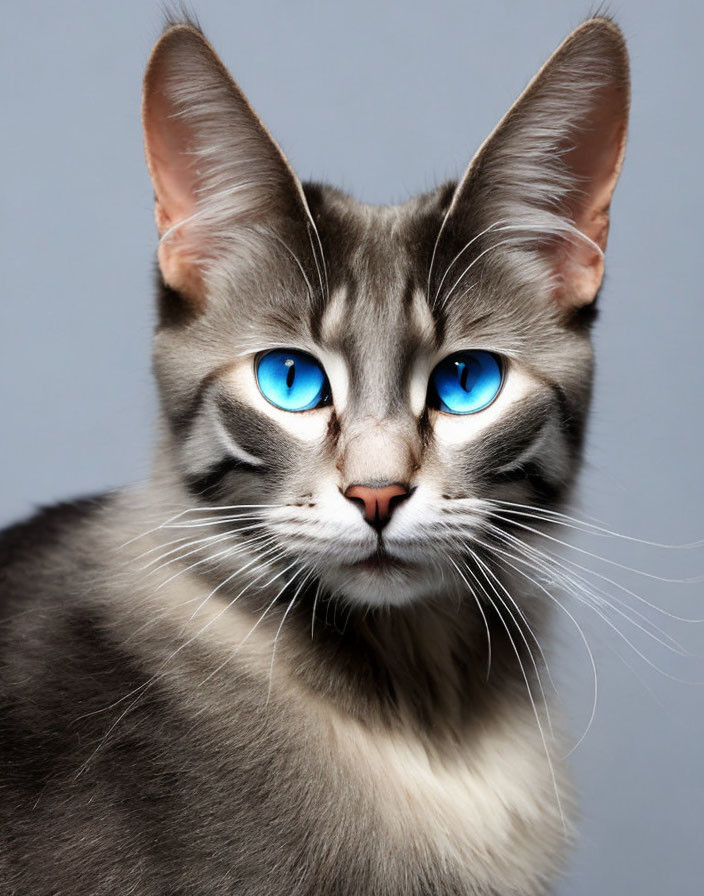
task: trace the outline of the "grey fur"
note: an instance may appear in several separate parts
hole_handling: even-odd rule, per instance
[[[493,552],[496,499],[558,507],[567,499],[578,469],[591,389],[590,309],[556,305],[550,253],[579,241],[570,209],[583,187],[562,156],[591,119],[602,90],[629,78],[623,39],[611,22],[595,18],[569,39],[487,143],[463,179],[393,209],[364,206],[333,188],[300,182],[195,27],[173,26],[157,58],[174,115],[195,134],[191,153],[200,176],[196,214],[166,234],[205,278],[204,302],[159,283],[160,318],[153,349],[161,400],[161,431],[150,485],[49,510],[5,532],[0,543],[2,601],[0,733],[0,880],[3,892],[15,894],[311,894],[390,896],[547,894],[570,838],[571,796],[543,708],[533,706],[541,665],[530,651],[529,630],[543,637],[551,608]],[[485,428],[458,437],[459,423],[424,405],[423,386],[434,362],[462,346],[489,348],[508,359],[506,391]],[[298,346],[329,360],[333,406],[296,415],[270,409],[253,387],[253,356],[271,346]],[[377,538],[341,493],[349,483],[403,482],[414,490],[377,545],[404,562],[362,573],[355,564],[374,552]]]

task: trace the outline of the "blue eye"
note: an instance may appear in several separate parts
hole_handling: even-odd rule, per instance
[[[256,367],[256,375],[259,388],[264,397],[273,405],[284,410],[296,412],[316,408],[330,403],[330,388],[325,372],[317,360],[310,355],[300,351],[289,349],[276,349],[263,354],[258,360]]]
[[[430,377],[429,392],[432,404],[445,412],[455,414],[470,414],[482,410],[492,403],[498,394],[502,384],[502,367],[498,356],[486,351],[476,350],[456,353],[447,357],[436,366]]]

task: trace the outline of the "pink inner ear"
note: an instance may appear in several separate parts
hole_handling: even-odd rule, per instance
[[[174,114],[173,107],[156,84],[147,87],[143,117],[147,162],[155,190],[157,227],[161,236],[169,228],[193,214],[196,209],[196,179],[195,158],[192,151],[192,135],[187,125]],[[152,75],[156,81],[160,75],[155,71]]]
[[[624,89],[615,87],[600,92],[594,107],[594,115],[577,137],[576,146],[564,155],[564,159],[575,179],[577,189],[568,206],[568,212],[578,230],[598,247],[578,238],[570,242],[557,264],[561,282],[556,298],[563,304],[584,305],[593,301],[603,278],[603,253],[606,247],[609,227],[609,207],[622,165],[625,150],[627,95]]]
[[[197,184],[197,173],[193,134],[187,124],[178,117],[162,86],[164,77],[161,65],[155,65],[148,70],[145,82],[143,113],[146,158],[155,193],[155,216],[158,232],[163,237],[170,229],[189,218],[196,212]],[[160,243],[158,251],[159,265],[166,284],[198,302],[203,300],[203,287],[201,273],[192,256],[184,248],[184,233],[176,231]]]

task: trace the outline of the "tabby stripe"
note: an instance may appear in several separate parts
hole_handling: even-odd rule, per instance
[[[550,475],[550,452],[547,448],[534,457],[532,453],[536,450],[548,427],[553,426],[557,427],[555,434],[569,442],[569,433],[566,429],[561,404],[556,407],[555,402],[551,400],[547,405],[530,408],[528,416],[525,410],[511,428],[514,434],[524,430],[520,440],[521,444],[512,459],[487,475],[488,482],[498,485],[504,485],[510,483],[523,483],[530,487],[538,501],[550,504],[558,501],[564,484],[560,475]]]
[[[496,469],[495,475],[508,475],[515,469],[523,467],[528,462],[532,461],[532,454],[544,434],[545,429],[553,422],[552,418],[545,418],[537,420],[534,428],[527,433],[524,434],[521,440],[523,447],[517,446],[519,449],[513,458]]]
[[[496,474],[493,478],[496,484],[523,483],[530,487],[538,501],[545,504],[553,504],[559,501],[563,487],[563,483],[548,479],[544,471],[536,461],[529,461],[519,467],[502,473]]]
[[[528,458],[537,441],[542,437],[545,427],[557,419],[554,401],[546,394],[534,399],[526,399],[519,409],[507,420],[499,422],[487,435],[482,447],[486,456],[491,456],[495,465],[496,474],[508,472],[521,462],[521,458]]]
[[[189,402],[186,410],[169,414],[169,420],[174,434],[182,437],[187,436],[212,386],[217,382],[220,377],[226,373],[233,367],[235,362],[227,362],[213,369],[201,379],[195,393]]]
[[[226,476],[231,473],[246,473],[262,475],[267,472],[266,467],[256,466],[234,457],[227,457],[203,473],[190,476],[186,479],[186,485],[189,492],[195,497],[209,497],[218,487]]]

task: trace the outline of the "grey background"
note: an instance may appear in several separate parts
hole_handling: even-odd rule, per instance
[[[152,321],[151,275],[155,245],[150,187],[143,162],[138,110],[142,69],[162,17],[157,2],[4,2],[0,43],[1,130],[0,471],[0,524],[27,513],[34,505],[147,477],[155,409],[148,357]],[[475,149],[554,46],[590,12],[583,0],[404,3],[358,1],[352,4],[199,0],[197,10],[209,36],[303,177],[327,179],[372,202],[393,202],[461,171]],[[599,362],[597,390],[579,510],[633,535],[678,543],[703,536],[701,331],[704,321],[701,282],[703,179],[701,7],[694,2],[621,2],[609,6],[630,39],[634,86],[631,138],[625,171],[616,195],[601,318],[596,333]],[[593,726],[572,759],[582,795],[583,818],[578,846],[559,894],[702,894],[704,690],[666,677],[702,678],[701,664],[675,656],[616,616],[641,657],[584,606],[567,604],[583,625],[599,666],[599,702]],[[591,672],[583,643],[564,615],[555,675],[575,733],[583,729],[591,710]],[[602,537],[596,547],[615,559],[666,575],[685,576],[704,571],[704,551],[662,551]],[[671,584],[636,579],[639,595],[678,615],[704,615],[703,587]],[[659,622],[690,651],[703,655],[702,627],[662,617]],[[606,568],[604,573],[632,586],[627,572]]]

